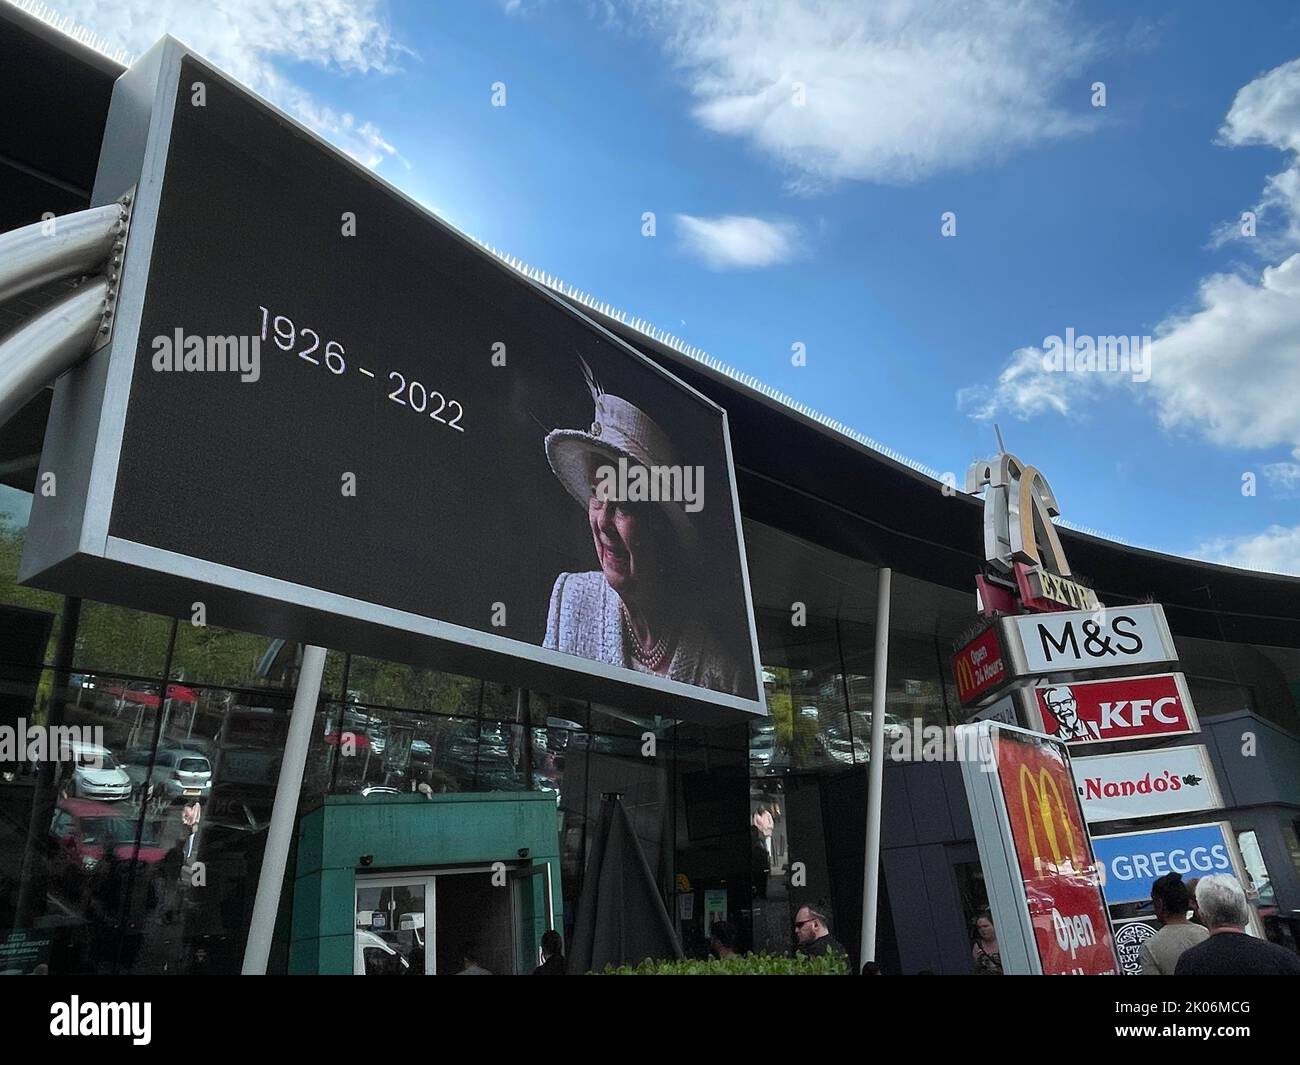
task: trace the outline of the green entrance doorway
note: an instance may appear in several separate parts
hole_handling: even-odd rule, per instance
[[[547,794],[444,794],[430,798],[402,795],[334,796],[303,817],[299,834],[289,972],[372,975],[527,974],[539,963],[540,938],[555,922],[560,899],[558,833],[554,796]]]

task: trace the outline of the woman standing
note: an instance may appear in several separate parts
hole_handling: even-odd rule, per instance
[[[975,918],[972,955],[975,966],[975,973],[979,975],[1002,975],[1003,972],[995,928],[988,910],[982,912]]]

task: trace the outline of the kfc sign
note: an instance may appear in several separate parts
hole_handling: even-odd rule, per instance
[[[1167,673],[1123,678],[1041,685],[1031,690],[1031,727],[1071,744],[1114,741],[1194,733],[1200,730],[1183,673]]]
[[[953,671],[957,683],[959,702],[963,705],[973,704],[986,694],[1002,686],[1009,677],[996,626],[991,626],[957,652],[953,658]]]
[[[1133,607],[1027,615],[1006,619],[1007,631],[1013,642],[1013,652],[1021,657],[1027,673],[1045,674],[1086,670],[1114,669],[1137,665],[1158,665],[1177,661],[1177,653],[1161,607],[1157,604],[1145,604]]]
[[[1123,819],[1194,812],[1221,807],[1222,803],[1215,776],[1204,746],[1197,745],[1144,750],[1097,756],[1071,758],[1071,768],[1086,818],[1090,824]]]

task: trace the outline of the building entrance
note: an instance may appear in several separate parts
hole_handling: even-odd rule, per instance
[[[367,975],[528,974],[538,965],[541,935],[555,927],[560,893],[557,817],[554,799],[546,793],[482,794],[334,796],[303,816],[300,828],[289,971]]]
[[[450,868],[400,875],[359,876],[356,880],[354,970],[355,975],[424,975],[529,973],[538,962],[532,935],[533,867],[508,869],[488,865]]]

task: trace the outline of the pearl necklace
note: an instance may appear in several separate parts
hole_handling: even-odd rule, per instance
[[[667,635],[662,637],[647,651],[643,649],[636,634],[625,604],[620,606],[624,631],[631,645],[633,653],[639,662],[652,672],[659,673],[668,658],[669,642]]]

